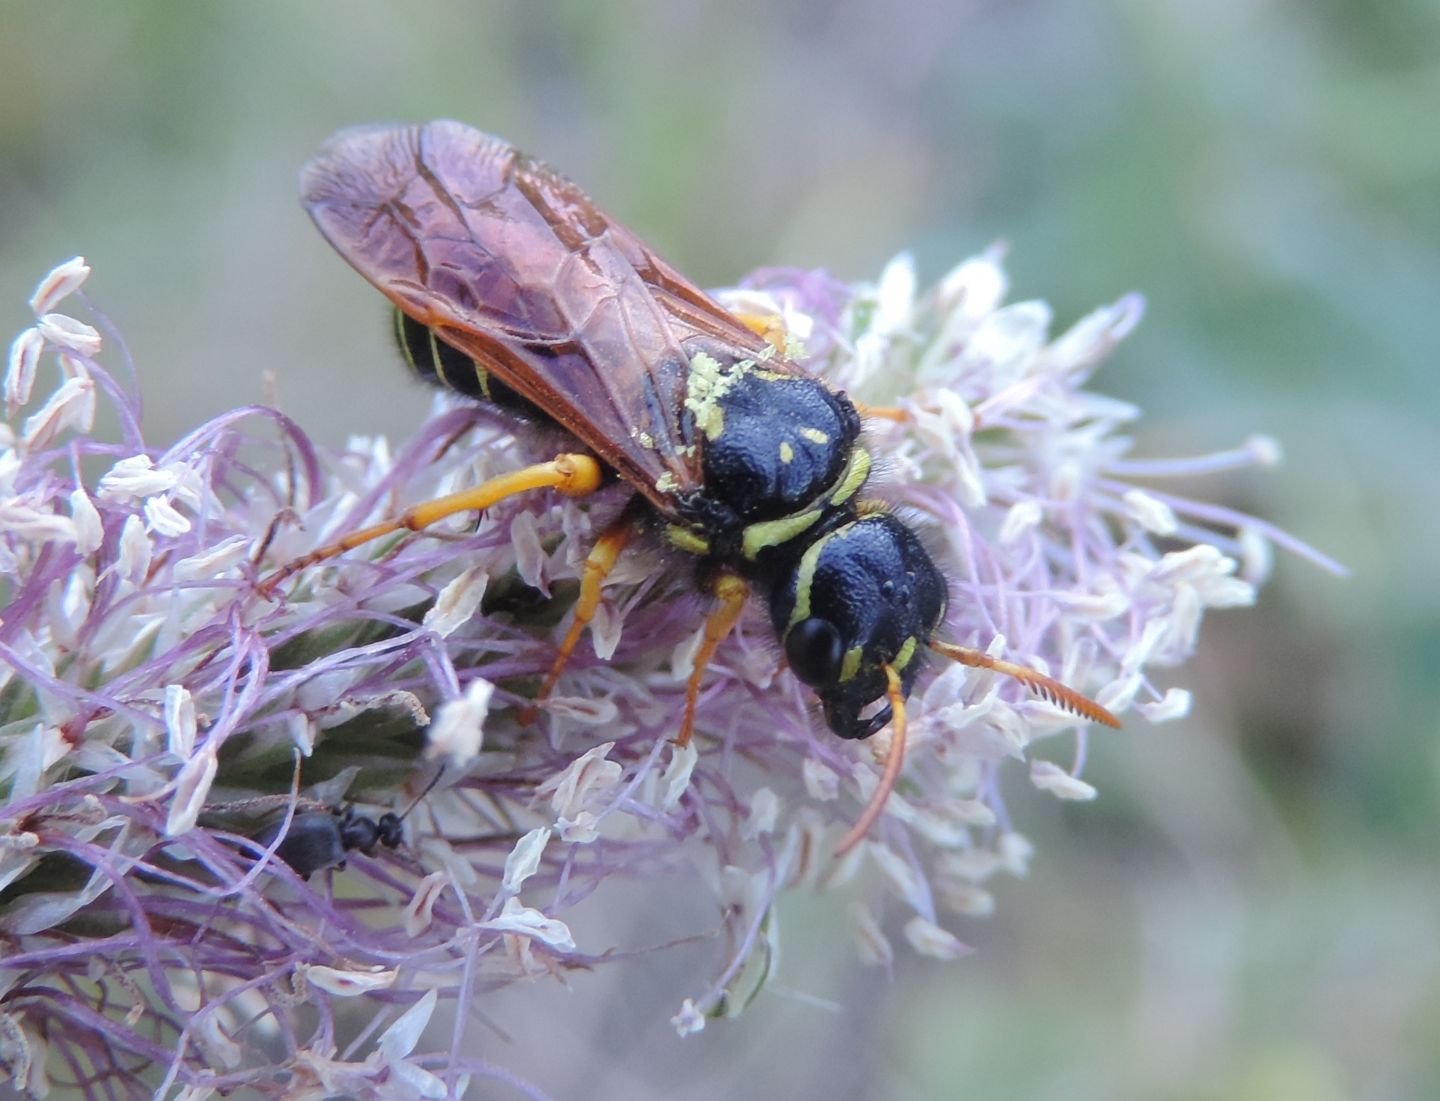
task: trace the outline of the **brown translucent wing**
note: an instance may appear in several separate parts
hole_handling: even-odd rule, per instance
[[[417,127],[356,129],[339,132],[301,174],[302,201],[324,235],[351,264],[409,315],[482,364],[509,387],[542,409],[666,513],[673,511],[673,497],[700,488],[699,457],[684,447],[680,426],[691,352],[702,339],[748,354],[765,349],[763,341],[654,257],[634,236],[611,221],[573,184],[499,140],[455,122],[439,121]]]

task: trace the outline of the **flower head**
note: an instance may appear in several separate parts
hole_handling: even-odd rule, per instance
[[[0,959],[0,1064],[30,1089],[84,1072],[97,1097],[247,1087],[263,1096],[457,1096],[471,1077],[500,1073],[451,1042],[421,1035],[438,995],[469,1011],[481,993],[522,978],[622,963],[631,945],[604,943],[577,915],[577,904],[673,869],[704,880],[725,946],[674,1018],[682,1033],[743,1007],[767,975],[776,896],[800,884],[849,894],[861,958],[884,964],[899,950],[952,959],[966,950],[946,923],[990,911],[989,877],[1025,872],[1031,850],[1000,799],[998,775],[1018,765],[1056,798],[1085,799],[1083,723],[989,672],[952,665],[922,681],[910,703],[911,749],[900,784],[869,838],[839,862],[829,856],[880,775],[871,744],[839,741],[817,724],[808,692],[782,669],[765,616],[747,613],[705,672],[694,743],[672,745],[705,609],[688,573],[654,547],[629,552],[609,578],[591,631],[533,725],[520,720],[564,633],[586,551],[625,502],[619,487],[580,503],[548,494],[503,502],[481,518],[367,546],[300,573],[271,601],[256,588],[259,576],[346,531],[537,458],[541,442],[477,407],[444,403],[408,442],[358,438],[328,457],[284,414],[258,406],[226,413],[164,449],[143,440],[137,395],[105,367],[115,343],[105,329],[56,311],[89,274],[78,259],[48,275],[32,298],[37,321],[13,342],[4,392],[12,420],[0,430]],[[1251,602],[1275,543],[1326,562],[1261,521],[1140,484],[1272,460],[1267,441],[1195,460],[1136,460],[1127,433],[1139,410],[1088,389],[1090,375],[1141,316],[1136,295],[1096,311],[1054,339],[1042,303],[1005,304],[1006,278],[994,253],[968,261],[923,295],[903,257],[872,286],[847,287],[817,273],[765,270],[721,299],[744,311],[776,314],[812,369],[863,403],[903,412],[868,424],[871,451],[885,461],[871,487],[921,530],[950,574],[948,638],[1051,673],[1116,710],[1159,722],[1185,712],[1189,697],[1151,678],[1191,654],[1205,610]],[[323,835],[327,810],[350,801],[398,814],[420,794],[398,850],[342,844],[347,866],[304,878],[285,862],[277,838],[301,815]],[[100,400],[118,413],[118,440],[92,434]],[[369,1005],[371,1026],[347,1033],[342,1008]]]

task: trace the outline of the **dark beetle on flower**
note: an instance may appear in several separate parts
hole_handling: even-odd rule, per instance
[[[688,743],[704,669],[753,592],[764,602],[792,672],[816,692],[829,727],[843,738],[866,738],[894,724],[883,781],[838,851],[854,846],[878,816],[899,773],[905,741],[905,703],[928,652],[1014,677],[1048,700],[1086,719],[1119,726],[1107,709],[1034,669],[936,639],[947,608],[946,580],[914,533],[877,501],[862,496],[872,460],[861,441],[863,414],[903,418],[899,410],[865,410],[785,358],[771,318],[741,318],[725,310],[597,208],[574,184],[505,143],[456,122],[442,121],[415,127],[353,129],[338,133],[301,174],[302,201],[329,243],[394,303],[397,338],[411,368],[425,380],[524,418],[550,422],[573,437],[577,450],[416,507],[395,519],[358,531],[286,565],[261,583],[264,594],[297,571],[395,530],[422,528],[454,513],[481,510],[513,494],[546,486],[578,498],[619,477],[635,491],[628,506],[599,537],[587,559],[574,619],[536,701],[549,694],[597,606],[604,580],[627,544],[642,531],[695,558],[700,587],[713,598],[676,739]]]
[[[342,812],[337,808],[305,811],[294,815],[275,849],[275,854],[303,878],[330,868],[343,870],[349,853],[358,851],[367,856],[373,854],[379,844],[395,850],[403,843],[403,824],[400,816],[388,811],[377,820],[357,813],[352,804]],[[280,822],[255,835],[255,843],[267,848],[279,838]]]

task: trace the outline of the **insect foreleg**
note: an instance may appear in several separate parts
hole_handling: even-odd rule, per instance
[[[584,562],[579,596],[574,609],[574,619],[558,651],[551,668],[535,698],[536,705],[546,699],[555,686],[584,630],[593,619],[598,607],[604,583],[634,533],[642,498],[636,496],[614,522],[599,536]],[[532,704],[521,716],[523,722],[533,720],[535,708]]]
[[[742,577],[734,573],[724,572],[717,577],[712,586],[712,594],[719,602],[706,618],[702,641],[694,659],[694,666],[688,681],[684,713],[676,744],[683,747],[688,744],[692,734],[694,717],[702,678],[719,644],[729,635],[741,613],[748,595],[748,586]]]

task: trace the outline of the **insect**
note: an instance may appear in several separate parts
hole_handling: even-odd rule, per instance
[[[574,451],[409,509],[397,518],[352,533],[282,567],[260,584],[264,594],[297,571],[396,530],[417,530],[455,513],[484,509],[511,495],[545,487],[579,498],[617,477],[634,491],[629,503],[589,551],[573,619],[536,701],[550,693],[598,605],[604,580],[629,542],[644,532],[694,559],[699,586],[711,599],[676,741],[688,743],[705,668],[753,593],[764,604],[791,671],[815,692],[829,728],[843,739],[864,739],[893,724],[890,752],[876,792],[837,851],[853,848],[878,818],[899,774],[905,741],[905,702],[929,653],[1003,673],[1080,717],[1118,727],[1111,712],[1039,671],[938,639],[948,602],[945,578],[910,527],[863,493],[871,465],[856,404],[781,354],[756,325],[730,314],[594,205],[573,183],[504,142],[453,121],[418,126],[350,129],[337,134],[301,172],[302,201],[321,232],[345,259],[394,303],[398,344],[416,375],[459,394],[559,426],[576,442]]]
[[[357,851],[369,856],[379,844],[395,850],[403,843],[403,825],[401,816],[386,811],[378,820],[357,813],[353,805],[348,805],[342,813],[339,808],[309,810],[294,814],[274,853],[303,878],[332,867],[343,870],[349,853]],[[275,823],[254,836],[255,843],[268,847],[275,842],[283,823]]]
[[[279,839],[274,853],[303,878],[332,867],[343,870],[349,853],[358,851],[369,857],[380,844],[393,850],[404,843],[403,822],[440,780],[444,772],[442,766],[400,814],[386,812],[377,819],[358,814],[352,803],[342,810],[337,806],[326,806],[307,800],[308,806],[294,813],[282,837],[283,819],[263,828],[251,838],[258,844],[268,848]],[[257,802],[269,802],[277,796],[230,805],[242,806]]]

